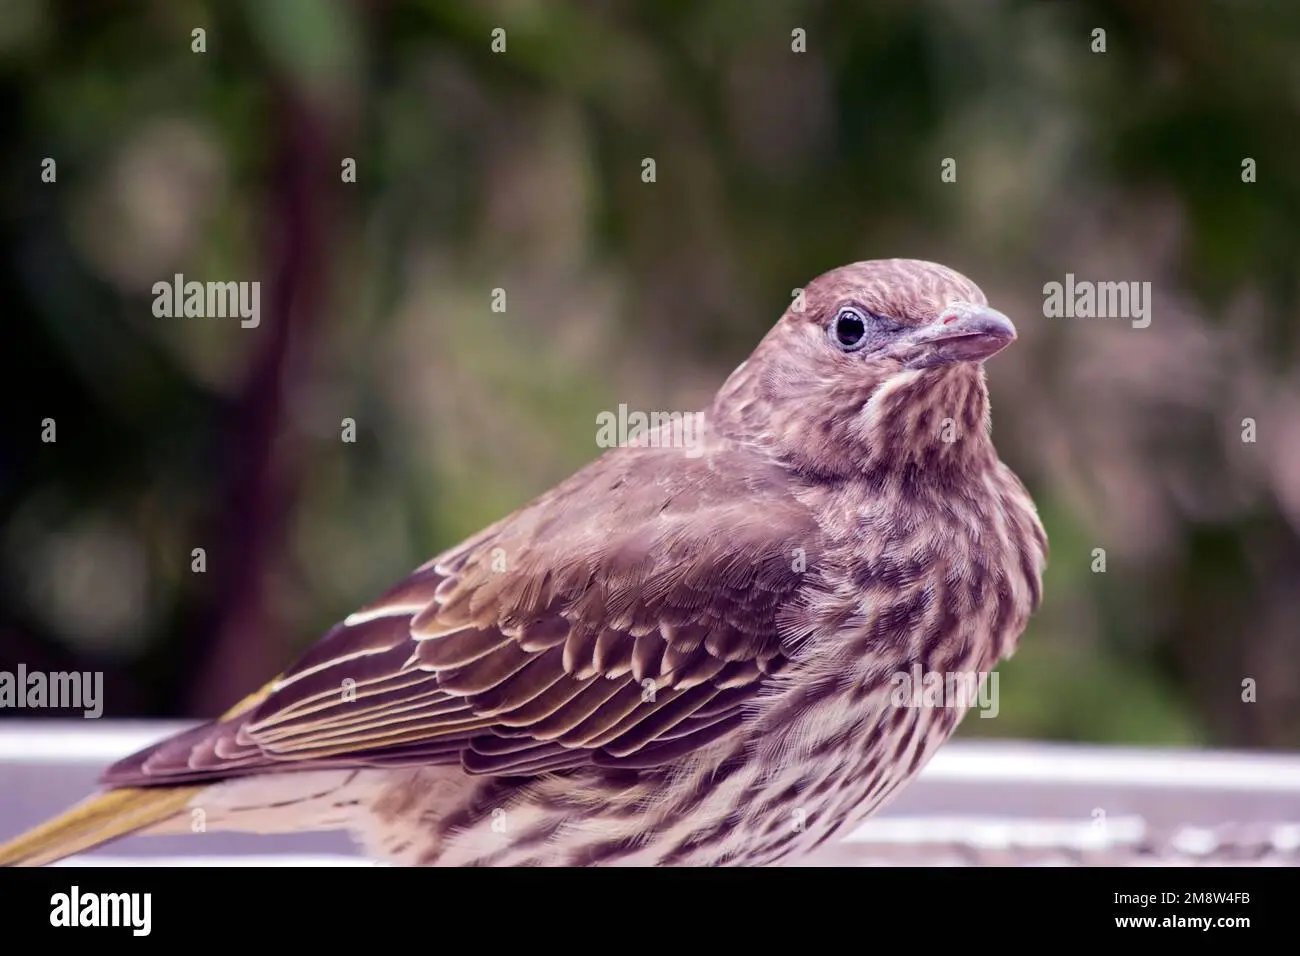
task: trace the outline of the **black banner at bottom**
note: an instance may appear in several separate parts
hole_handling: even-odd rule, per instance
[[[677,946],[725,941],[730,948],[747,939],[772,946],[776,933],[796,932],[801,943],[824,937],[870,942],[872,933],[897,946],[900,933],[919,943],[950,944],[977,927],[1008,929],[1022,923],[1057,940],[1083,936],[1201,935],[1224,944],[1260,928],[1278,932],[1294,919],[1295,872],[1286,868],[947,869],[913,868],[629,869],[598,874],[590,870],[417,870],[382,867],[308,868],[57,868],[0,870],[0,917],[16,947],[46,932],[115,944],[149,939],[175,943],[269,943],[398,945],[412,933],[463,939],[487,937],[496,949],[516,938],[522,943],[592,939],[592,932],[614,932],[646,940],[674,938]]]

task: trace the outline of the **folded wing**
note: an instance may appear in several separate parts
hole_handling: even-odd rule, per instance
[[[417,570],[381,598],[337,625],[279,678],[217,721],[172,738],[112,766],[103,779],[110,786],[174,785],[258,773],[338,767],[458,764],[471,774],[532,774],[592,766],[641,769],[669,762],[732,732],[767,679],[781,671],[799,638],[800,605],[822,553],[821,532],[805,507],[788,494],[788,475],[744,449],[727,449],[692,458],[679,449],[626,448],[613,451],[535,502]]]

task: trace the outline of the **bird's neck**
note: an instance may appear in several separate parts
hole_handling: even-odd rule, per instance
[[[792,376],[759,376],[755,367],[741,366],[725,384],[707,415],[714,433],[728,441],[761,448],[770,456],[800,474],[834,480],[868,480],[874,483],[970,477],[995,464],[996,456],[991,440],[989,399],[982,366],[972,364],[899,373],[867,392],[857,383],[837,384],[830,389]]]
[[[893,377],[873,394],[854,425],[862,455],[858,463],[866,474],[881,477],[892,475],[905,477],[916,472],[933,478],[945,473],[952,477],[975,474],[996,463],[996,454],[990,437],[990,403],[982,365],[967,364],[953,367],[918,370]]]

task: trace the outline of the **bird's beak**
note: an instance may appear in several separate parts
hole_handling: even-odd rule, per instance
[[[916,330],[904,340],[903,363],[910,368],[923,368],[959,362],[981,362],[998,353],[1016,339],[1017,333],[1012,321],[1004,314],[988,307],[964,302],[955,302],[948,305],[936,320]]]

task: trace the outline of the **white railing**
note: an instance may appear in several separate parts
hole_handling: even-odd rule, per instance
[[[957,740],[944,747],[911,785],[867,824],[814,861],[828,865],[926,864],[931,865],[1225,864],[1300,865],[1300,755],[1098,747],[1020,742]],[[103,766],[189,725],[184,723],[7,720],[0,723],[0,841],[86,796]],[[182,838],[133,838],[68,862],[99,865],[364,865],[343,833],[264,837],[214,833]]]

